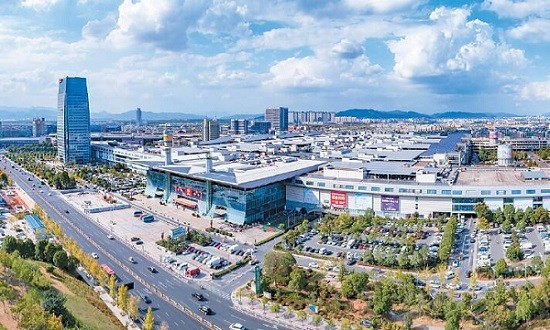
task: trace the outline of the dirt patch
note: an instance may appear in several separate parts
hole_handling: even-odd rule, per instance
[[[6,304],[6,308],[4,311],[4,306],[0,307],[0,324],[7,328],[8,329],[20,329],[17,321],[14,317],[9,311],[9,310],[11,306],[8,304]]]
[[[66,287],[64,283],[59,280],[58,280],[56,276],[52,274],[47,272],[43,267],[40,267],[40,269],[41,273],[47,277],[51,282],[52,286],[58,290],[61,293],[68,296],[74,296],[75,294]]]

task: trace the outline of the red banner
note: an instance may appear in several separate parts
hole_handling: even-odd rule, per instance
[[[331,206],[339,208],[346,208],[347,206],[347,194],[344,192],[339,192],[331,191],[330,200]]]

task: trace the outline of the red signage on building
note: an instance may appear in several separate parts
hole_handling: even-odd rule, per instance
[[[330,198],[330,203],[332,207],[342,208],[346,208],[347,206],[347,194],[344,192],[339,192],[331,191]]]

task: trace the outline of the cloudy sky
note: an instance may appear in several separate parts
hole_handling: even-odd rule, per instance
[[[56,106],[57,78],[65,76],[82,76],[87,78],[92,112],[121,112],[138,107],[148,111],[166,111],[213,115],[225,115],[231,113],[260,113],[268,106],[287,106],[292,110],[340,110],[349,108],[402,109],[429,113],[452,110],[537,114],[550,112],[550,0],[542,0],[269,0],[1,0],[0,5],[0,106]]]

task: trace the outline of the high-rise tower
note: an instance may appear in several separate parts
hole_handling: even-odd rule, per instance
[[[141,108],[137,108],[136,111],[136,124],[137,126],[141,126],[142,122],[142,113]]]
[[[90,132],[90,116],[89,103],[86,82],[86,78],[74,77],[59,78],[58,104],[57,135],[58,158],[65,164],[72,163],[80,164],[88,163],[91,157]]]
[[[266,109],[265,116],[265,121],[271,122],[271,128],[277,131],[288,131],[288,108],[284,107],[280,107],[278,108],[274,108]]]
[[[213,140],[219,138],[220,134],[220,130],[219,123],[217,119],[211,119],[205,118],[203,121],[203,133],[202,131],[203,137],[203,141],[208,141]]]

